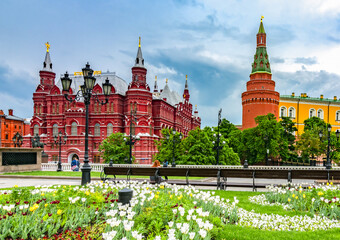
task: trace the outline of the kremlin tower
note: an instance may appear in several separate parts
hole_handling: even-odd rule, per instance
[[[269,60],[266,47],[266,35],[261,16],[261,21],[258,33],[257,34],[257,45],[256,52],[254,56],[254,61],[252,64],[252,71],[250,75],[250,79],[247,83],[247,90],[242,93],[242,105],[243,109],[242,120],[242,129],[244,129],[256,127],[255,118],[260,115],[266,115],[269,113],[273,113],[278,119],[279,93],[275,89],[275,83],[272,79],[272,77]]]

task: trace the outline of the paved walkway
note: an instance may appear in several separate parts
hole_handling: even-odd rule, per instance
[[[49,185],[80,185],[81,181],[81,178],[73,177],[60,177],[48,176],[50,177],[42,176],[18,176],[0,175],[0,188],[10,188],[16,185],[21,186],[19,187],[26,186]],[[287,180],[273,179],[256,179],[255,182],[258,183],[269,184],[267,185],[274,184],[287,184]],[[228,183],[252,183],[252,179],[240,178],[228,178]],[[242,187],[228,187],[227,190],[240,191],[252,191],[252,188]],[[310,184],[314,183],[314,180],[293,180],[293,183],[303,183]],[[217,187],[203,186],[197,186],[197,188],[202,189],[206,189],[213,190]],[[216,182],[216,178],[209,178],[211,179],[200,180],[203,181],[209,181]],[[92,181],[99,181],[99,178],[92,178]],[[267,191],[265,189],[258,188],[258,191]],[[180,180],[184,182],[186,180]]]

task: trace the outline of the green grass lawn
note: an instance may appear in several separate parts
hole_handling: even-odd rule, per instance
[[[81,171],[77,172],[67,171],[58,172],[54,171],[32,171],[30,172],[20,172],[4,173],[1,175],[15,175],[34,176],[58,176],[77,177],[81,177],[82,172]],[[149,176],[131,176],[131,179],[149,179]],[[91,172],[91,177],[100,177],[100,172]],[[191,177],[188,179],[195,180],[200,180],[205,178],[203,177]],[[167,177],[170,179],[176,179],[180,180],[183,179],[187,179],[184,177]],[[126,175],[116,175],[117,178],[126,179]]]

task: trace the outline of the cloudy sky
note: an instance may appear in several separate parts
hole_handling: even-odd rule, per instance
[[[49,41],[51,45],[50,51],[54,70],[59,78],[66,70],[70,72],[79,71],[88,60],[94,70],[113,71],[128,82],[131,78],[131,71],[137,51],[139,35],[141,36],[143,55],[148,72],[147,81],[153,88],[154,76],[157,75],[160,89],[165,85],[165,78],[169,79],[170,88],[182,94],[187,73],[192,104],[198,104],[198,110],[202,120],[202,127],[216,125],[218,109],[223,108],[222,116],[239,125],[242,121],[241,93],[245,90],[248,81],[256,45],[255,40],[262,14],[264,25],[267,35],[267,46],[273,77],[276,82],[276,89],[282,94],[307,92],[309,96],[318,96],[322,94],[327,98],[340,95],[340,0],[258,0],[254,1],[228,0],[150,0],[146,1],[132,0],[117,1],[111,0],[60,0],[56,1],[38,0],[0,0],[0,31],[0,109],[13,108],[15,115],[27,118],[31,117],[33,112],[32,95],[39,81],[39,75],[45,55],[45,42]]]

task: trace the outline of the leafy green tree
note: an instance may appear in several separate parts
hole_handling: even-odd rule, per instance
[[[308,162],[310,157],[315,158],[313,157],[326,154],[327,149],[328,139],[327,123],[323,120],[317,117],[312,117],[304,121],[304,133],[300,137],[300,138],[297,142],[297,148],[301,153],[301,155],[304,161]],[[319,135],[320,131],[323,134],[322,138],[320,139]]]
[[[288,161],[296,161],[298,156],[295,148],[296,148],[294,132],[297,131],[297,127],[296,129],[295,124],[289,117],[282,117],[282,120],[279,122],[282,127],[281,132],[282,130],[282,135],[283,141],[281,141],[279,148],[279,152],[280,156],[283,161],[283,162]]]
[[[330,154],[330,159],[334,161],[335,163],[339,165],[340,161],[340,140],[338,139],[337,138],[335,133],[333,132],[331,132],[331,144],[332,148]]]
[[[299,141],[297,143],[297,149],[302,152],[301,153],[302,159],[306,162],[308,162],[310,156],[311,157],[318,156],[324,153],[324,145],[323,141],[321,141],[318,135],[317,135],[312,129],[304,131],[304,132],[300,137]]]
[[[241,148],[239,152],[242,159],[247,159],[250,164],[253,164],[259,162],[264,162],[266,157],[267,149],[269,150],[268,158],[274,158],[279,156],[280,152],[280,146],[282,146],[284,140],[282,137],[282,127],[276,120],[276,116],[270,113],[262,116],[257,116],[255,119],[257,126],[254,128],[243,130],[242,134],[241,143]],[[287,143],[285,147],[287,148]]]
[[[214,147],[213,141],[216,140],[213,135],[215,132],[210,127],[206,127],[203,129],[199,129],[199,128],[192,130],[188,133],[188,136],[179,143],[176,144],[175,152],[175,156],[176,164],[185,165],[209,165],[216,164],[216,150],[213,149]],[[167,129],[162,129],[162,136],[163,136],[160,140],[156,141],[158,152],[155,157],[160,161],[163,162],[168,159],[169,164],[171,164],[172,158],[173,145],[172,141],[173,137],[172,133]],[[230,165],[240,164],[239,158],[237,154],[228,146],[227,141],[222,135],[220,139],[221,143],[221,147],[223,142],[227,142],[220,150],[219,163],[223,165],[227,164]],[[170,138],[169,140],[165,139],[167,134],[169,134]]]
[[[327,123],[323,120],[319,118],[314,116],[314,117],[307,119],[304,122],[304,131],[310,130],[314,132],[315,133],[319,133],[320,129],[322,131],[326,131],[327,127]]]
[[[243,141],[242,143],[242,138],[243,132],[240,130],[236,128],[236,129],[231,131],[228,136],[228,144],[233,150],[233,151],[239,155],[239,158],[242,158],[242,152],[244,148]]]
[[[184,154],[182,159],[181,164],[196,165],[209,165],[215,163],[215,159],[213,149],[213,145],[211,141],[211,137],[209,135],[209,130],[211,133],[211,127],[207,127],[203,130],[198,128],[189,132],[188,137],[184,139],[183,144],[184,150]]]
[[[224,137],[224,138],[228,138],[231,132],[236,131],[240,131],[240,130],[236,128],[234,124],[230,123],[227,119],[223,118],[221,121],[219,130],[220,132]],[[214,131],[216,132],[218,131],[217,129],[219,128],[215,127],[214,126]]]
[[[126,160],[129,156],[129,147],[124,140],[124,136],[125,137],[123,133],[112,133],[110,136],[103,140],[99,147],[99,150],[101,153],[102,158],[106,161],[103,162],[107,163],[112,159],[114,163],[119,164],[126,163]]]
[[[169,165],[171,165],[174,154],[175,158],[176,164],[180,164],[182,160],[183,154],[183,144],[181,139],[180,138],[180,133],[173,134],[171,129],[162,129],[161,132],[162,137],[158,140],[154,140],[158,151],[159,152],[154,155],[154,159],[158,159],[161,163],[167,161]],[[166,139],[167,135],[169,135],[169,139]],[[174,144],[174,140],[175,138],[175,142]]]

